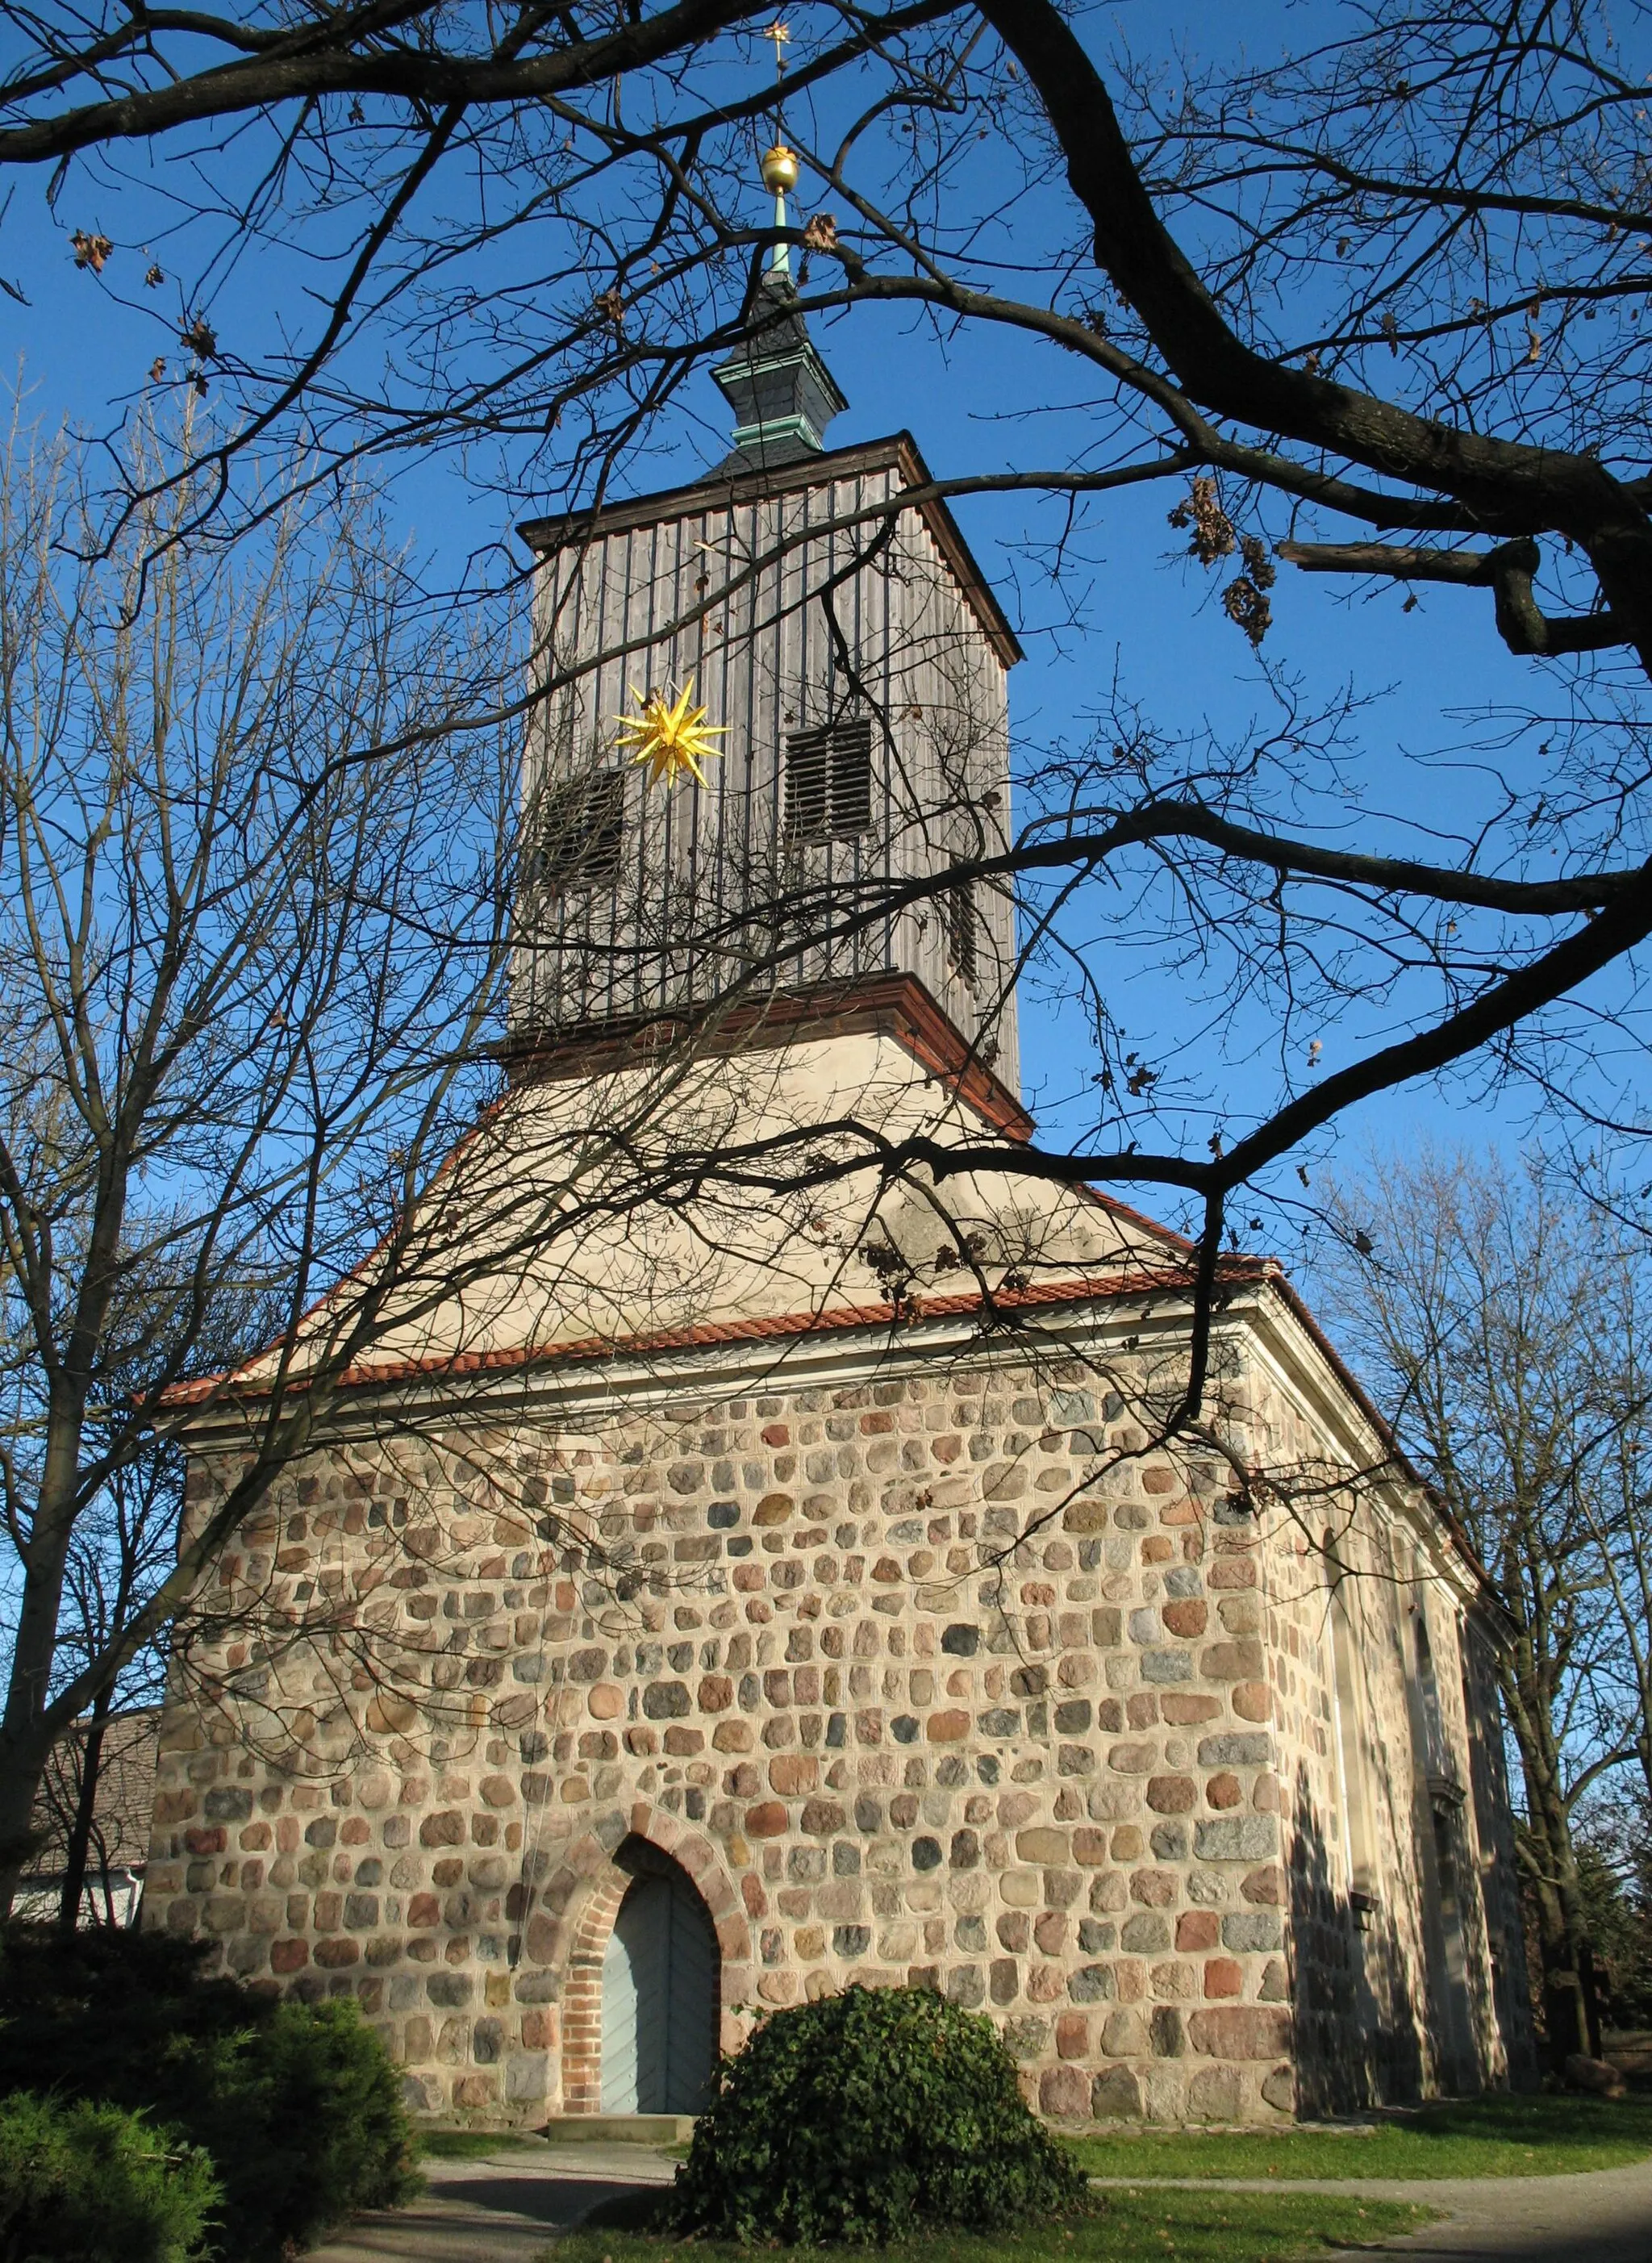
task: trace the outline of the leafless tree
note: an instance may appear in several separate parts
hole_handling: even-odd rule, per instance
[[[51,1847],[63,1857],[57,1923],[71,1932],[90,1909],[95,1922],[118,1922],[108,1877],[112,1850],[124,1839],[123,1859],[134,1860],[127,1746],[133,1733],[118,1717],[161,1705],[175,1638],[188,1638],[188,1619],[157,1622],[141,1647],[127,1656],[126,1630],[172,1572],[179,1542],[186,1478],[185,1457],[177,1441],[157,1428],[147,1438],[124,1435],[130,1401],[140,1399],[153,1379],[141,1356],[132,1376],[105,1373],[98,1404],[90,1409],[82,1453],[101,1471],[100,1486],[75,1521],[60,1604],[54,1676],[60,1681],[89,1676],[94,1685],[88,1711],[54,1740],[42,1781],[41,1795],[51,1822]],[[250,1303],[236,1283],[224,1280],[204,1316],[196,1350],[198,1364],[220,1373],[261,1347],[280,1305],[270,1290]],[[32,1400],[26,1372],[39,1355],[19,1344],[11,1370],[13,1409],[20,1411]],[[105,1771],[112,1728],[117,1775],[112,1817]],[[102,1901],[88,1891],[89,1868],[103,1878]]]
[[[1093,1045],[1091,1121],[1062,1149],[995,1153],[1003,1168],[1167,1188],[1188,1205],[1211,1271],[1244,1190],[1359,1100],[1433,1074],[1518,1074],[1598,1117],[1632,1119],[1638,958],[1652,921],[1642,743],[1652,589],[1642,307],[1646,290],[1642,29],[1585,0],[1502,9],[1457,0],[1425,16],[1383,0],[1338,18],[1280,68],[1207,70],[1167,48],[1108,49],[1109,19],[1036,0],[859,7],[821,0],[789,17],[783,124],[804,169],[790,245],[816,321],[911,325],[954,354],[985,329],[1015,336],[1057,459],[965,466],[944,493],[1016,492],[1061,514],[1044,560],[1077,612],[1083,516],[1123,491],[1158,482],[1185,550],[1220,592],[1234,667],[1263,652],[1272,718],[1236,743],[1200,745],[1121,702],[1091,741],[1028,751],[1027,821],[958,868],[1022,893],[1050,977],[1084,1006]],[[568,8],[404,5],[90,12],[52,1],[10,14],[17,56],[0,94],[0,166],[48,184],[86,284],[154,311],[157,386],[208,387],[221,411],[191,497],[242,524],[269,506],[250,469],[270,436],[301,425],[319,469],[379,451],[492,444],[501,479],[581,505],[638,474],[692,372],[737,336],[772,226],[750,189],[753,151],[777,129],[776,96],[757,55],[772,12],[721,0]],[[1280,564],[1461,604],[1464,636],[1497,637],[1531,671],[1530,699],[1488,727],[1454,819],[1359,745],[1360,708],[1309,712],[1271,621]],[[309,328],[231,332],[213,293],[227,273],[277,255],[309,267],[320,300]],[[1167,951],[1208,1045],[1194,1061],[1183,1028],[1122,1033],[1109,1005],[1120,953]],[[1266,1025],[1221,1058],[1240,1007]],[[138,245],[165,232],[183,286]],[[731,596],[713,576],[693,610],[712,619]],[[1604,1022],[1634,1056],[1602,1060]],[[1347,614],[1350,672],[1360,658],[1360,613]],[[549,647],[528,697],[554,687]]]
[[[1642,1796],[1647,1745],[1646,1577],[1652,1536],[1652,1389],[1643,1343],[1652,1298],[1644,1243],[1605,1204],[1540,1156],[1511,1168],[1491,1158],[1437,1153],[1374,1165],[1364,1181],[1339,1188],[1331,1209],[1338,1236],[1326,1276],[1340,1334],[1370,1377],[1402,1440],[1475,1543],[1510,1611],[1514,1635],[1497,1661],[1500,1693],[1525,1797],[1521,1854],[1539,1946],[1547,2035],[1555,2058],[1599,2046],[1586,1898],[1577,1857],[1577,1829],[1605,1796]]]
[[[4,1474],[12,1648],[0,1746],[0,1836],[8,1893],[25,1850],[36,1786],[52,1740],[87,1709],[106,1710],[122,1669],[162,1631],[220,1536],[177,1533],[175,1486],[153,1460],[170,1391],[218,1365],[235,1318],[288,1331],[315,1295],[361,1268],[353,1319],[296,1399],[272,1392],[248,1442],[242,1489],[249,1502],[309,1432],[333,1372],[372,1331],[375,1299],[398,1270],[397,1211],[484,1095],[506,948],[513,750],[507,737],[449,729],[501,656],[464,647],[420,616],[415,586],[364,494],[273,517],[262,546],[232,567],[207,541],[173,539],[194,507],[185,481],[110,552],[88,542],[84,459],[15,428],[0,475],[0,973],[8,1007],[0,1051],[0,1291],[4,1291]],[[165,460],[162,435],[139,439],[150,469]]]
[[[80,1517],[71,1546],[59,1620],[59,1672],[73,1673],[109,1655],[147,1594],[166,1576],[177,1544],[182,1482],[181,1457],[159,1443],[141,1460],[116,1463],[90,1512]],[[109,1870],[99,1811],[108,1724],[119,1706],[159,1703],[166,1669],[163,1642],[153,1640],[95,1690],[87,1716],[54,1745],[44,1779],[65,1855],[58,1914],[59,1928],[71,1932],[83,1920],[89,1864]]]

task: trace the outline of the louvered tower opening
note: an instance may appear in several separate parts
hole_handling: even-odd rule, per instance
[[[811,844],[857,840],[871,829],[873,820],[872,724],[869,716],[844,718],[812,730],[790,733],[785,741],[784,772],[785,833],[789,841]]]

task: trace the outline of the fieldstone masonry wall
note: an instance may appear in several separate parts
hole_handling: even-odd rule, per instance
[[[754,2013],[852,1983],[927,1983],[998,2018],[1036,2102],[1053,2118],[1273,2119],[1353,2094],[1404,2094],[1441,2079],[1425,1941],[1429,1875],[1416,1845],[1412,1706],[1396,1642],[1367,1645],[1369,1797],[1389,1802],[1379,1936],[1360,1928],[1339,1855],[1323,1573],[1288,1516],[1236,1516],[1224,1466],[1154,1454],[1086,1364],[941,1369],[913,1359],[886,1378],[668,1406],[594,1427],[435,1425],[318,1454],[223,1558],[210,1600],[231,1618],[166,1716],[145,1922],[211,1937],[227,1967],[263,1987],[355,1995],[404,2065],[418,2107],[534,2120],[598,2102],[602,1952],[626,1880],[613,1856],[633,1833],[681,1861],[708,1902],[723,1955],[724,2045],[736,2048]],[[1476,2079],[1502,2072],[1483,1919],[1468,1936]],[[1439,1656],[1454,1639],[1460,1604],[1437,1579],[1407,1589],[1371,1578],[1376,1619],[1424,1593]],[[1253,1379],[1252,1392],[1280,1439],[1297,1418]],[[1355,1529],[1373,1563],[1389,1543],[1371,1504]],[[228,1477],[210,1456],[196,1466],[198,1501]],[[1441,1729],[1468,1777],[1461,1705]],[[1093,1483],[1098,1449],[1125,1456]]]

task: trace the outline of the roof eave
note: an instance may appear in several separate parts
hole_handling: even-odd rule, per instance
[[[783,464],[707,474],[679,487],[559,515],[519,522],[517,531],[523,540],[542,558],[598,533],[616,532],[687,515],[696,507],[714,508],[775,496],[840,478],[851,471],[896,468],[908,489],[931,487],[934,481],[911,432],[905,431],[809,455]],[[931,495],[916,506],[1002,663],[1007,669],[1026,655],[944,498]]]

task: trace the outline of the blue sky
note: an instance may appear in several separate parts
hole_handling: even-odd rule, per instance
[[[1057,631],[1057,607],[1021,554],[1032,513],[1021,498],[962,502],[957,516],[1020,627],[1029,656],[1011,679],[1014,724],[1029,748],[1075,731],[1117,682],[1166,734],[1240,734],[1269,701],[1247,643],[1216,607],[1213,583],[1183,559],[1165,518],[1177,491],[1152,487],[1090,510],[1081,571],[1068,582],[1084,596],[1080,625]],[[1468,712],[1531,699],[1533,674],[1498,642],[1485,594],[1425,588],[1409,613],[1400,589],[1370,596],[1280,569],[1267,657],[1301,677],[1309,700],[1350,687],[1370,702],[1360,721],[1367,792],[1379,806],[1454,830],[1470,821],[1483,788],[1468,776],[1410,767],[1451,744]],[[170,277],[176,249],[160,230],[160,206],[140,194],[118,198],[75,169],[48,213],[44,175],[21,180],[0,228],[0,273],[26,293],[28,307],[0,298],[0,333],[21,365],[33,410],[49,423],[67,416],[91,432],[110,430],[157,352],[176,366],[179,291]],[[1044,412],[1073,385],[1071,358],[1020,337],[977,330],[944,349],[900,309],[879,308],[828,326],[819,342],[851,405],[830,434],[833,445],[909,428],[937,474],[1062,462],[1084,418]],[[451,456],[405,472],[393,489],[393,507],[413,539],[456,570],[467,555],[494,542],[518,512],[473,466]],[[1383,1096],[1344,1122],[1341,1145],[1519,1138],[1526,1125],[1518,1100],[1491,1110],[1461,1088],[1421,1086]],[[1024,1085],[1051,1139],[1078,1136],[1083,1125],[1071,1099],[1072,1031],[1029,1000],[1023,1018]],[[210,301],[220,333],[289,302],[294,327],[308,320],[302,276],[276,251],[254,248],[219,278]],[[728,419],[722,401],[702,377],[638,482],[668,484],[719,453]],[[1216,1042],[1159,974],[1126,980],[1122,968],[1113,1012],[1131,1030],[1151,1030],[1160,1051]],[[75,227],[104,228],[119,245],[110,278],[135,305],[75,268],[67,239]],[[1237,11],[1251,40],[1287,37],[1303,12],[1269,5]],[[1236,18],[1196,8],[1184,27],[1205,50]],[[1240,1013],[1227,1033],[1238,1056],[1266,1033]],[[147,296],[135,282],[151,256],[169,270],[168,284]],[[1324,1033],[1324,1066],[1336,1067],[1352,1039]],[[1369,845],[1405,847],[1397,815]],[[1243,1100],[1244,1070],[1234,1067],[1228,1081]],[[1169,16],[1153,19],[1166,37],[1177,28]]]

